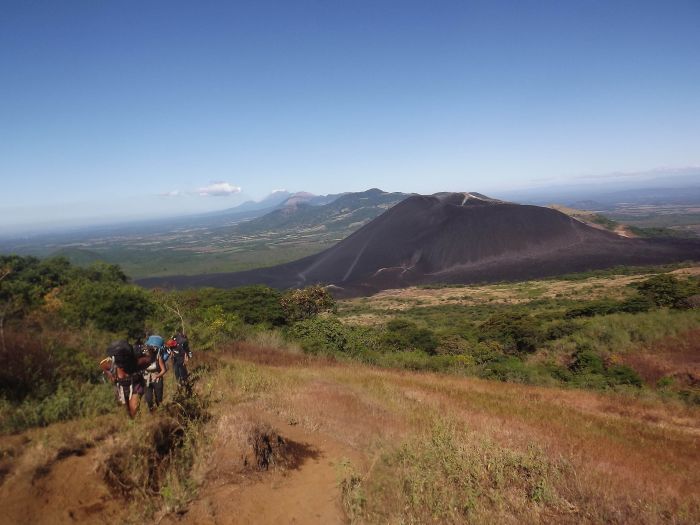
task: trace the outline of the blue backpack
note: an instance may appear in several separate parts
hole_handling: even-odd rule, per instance
[[[161,336],[157,335],[152,335],[147,338],[145,345],[152,347],[158,348],[159,353],[165,363],[170,357],[170,353],[164,345],[164,340]]]
[[[146,341],[146,345],[160,348],[163,347],[164,341],[164,340],[161,336],[157,335],[150,335]]]

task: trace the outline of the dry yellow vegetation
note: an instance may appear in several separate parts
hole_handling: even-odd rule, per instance
[[[530,523],[697,523],[700,518],[700,449],[700,408],[625,395],[519,385],[433,374],[395,371],[312,358],[294,351],[240,343],[223,351],[218,357],[208,359],[209,370],[199,385],[200,394],[212,396],[212,418],[207,424],[190,479],[177,482],[192,489],[179,495],[161,494],[166,506],[155,514],[144,511],[143,499],[125,500],[104,482],[104,462],[123,446],[125,436],[149,428],[150,417],[144,412],[126,429],[121,412],[90,421],[73,421],[2,438],[4,481],[0,487],[5,516],[17,523],[91,523],[109,519],[166,523]]]

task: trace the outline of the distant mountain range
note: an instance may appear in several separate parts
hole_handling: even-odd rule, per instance
[[[141,285],[180,287],[203,286],[227,287],[261,283],[280,288],[297,287],[318,283],[334,286],[341,295],[362,295],[388,288],[395,288],[424,283],[465,283],[532,278],[627,264],[654,264],[685,260],[700,260],[700,240],[628,239],[587,225],[554,209],[504,202],[476,193],[442,193],[429,196],[414,195],[406,198],[334,246],[316,255],[274,267],[235,273],[143,279]],[[386,199],[392,194],[370,190],[366,199]],[[336,218],[343,206],[335,206]]]
[[[353,231],[376,217],[408,196],[403,193],[390,193],[374,188],[363,192],[349,193],[321,198],[313,196],[307,198],[291,197],[266,214],[238,225],[234,233],[253,235],[271,230],[280,233],[287,230],[319,229],[336,232]]]

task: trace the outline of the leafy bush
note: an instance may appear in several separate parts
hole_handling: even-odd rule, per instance
[[[338,353],[345,353],[348,349],[348,345],[347,328],[336,317],[314,317],[295,323],[289,331],[290,336],[299,342],[305,351],[316,354],[340,352]]]
[[[99,281],[77,281],[70,284],[61,295],[64,301],[64,314],[68,320],[81,327],[92,321],[99,328],[106,331],[120,333],[126,333],[131,337],[135,338],[143,335],[146,320],[154,313],[155,307],[148,293],[144,290],[135,286]]]
[[[183,293],[189,304],[190,308],[205,309],[214,306],[220,306],[225,313],[231,313],[236,315],[247,324],[264,324],[274,326],[279,326],[285,323],[284,312],[280,304],[282,294],[278,291],[264,285],[256,285],[235,288],[230,290],[208,288],[190,291]]]
[[[623,301],[619,306],[617,311],[627,313],[639,313],[646,312],[652,309],[655,305],[649,298],[642,295],[636,295]]]
[[[603,374],[605,371],[605,365],[601,356],[590,350],[586,349],[580,350],[574,355],[574,358],[569,368],[575,373],[580,374]]]
[[[494,314],[485,322],[480,325],[480,330],[479,341],[485,341],[492,340],[503,344],[505,352],[514,353],[531,352],[535,350],[540,338],[540,334],[535,327],[538,323],[530,316],[523,313],[509,311],[511,312],[501,312]]]
[[[624,385],[640,388],[642,385],[642,381],[638,373],[628,366],[622,365],[607,365],[600,355],[589,349],[582,349],[577,352],[569,368],[573,374],[568,378],[573,384],[590,388],[604,389],[608,387]]]
[[[607,373],[606,374],[610,385],[630,385],[638,388],[642,386],[642,380],[638,373],[630,367],[623,365],[613,365],[607,369]]]
[[[228,342],[241,340],[245,338],[250,331],[239,317],[235,314],[224,311],[223,307],[219,305],[215,305],[207,308],[200,312],[201,320],[192,326],[193,338],[193,343],[198,349],[203,350],[211,349]]]
[[[313,317],[323,312],[335,312],[337,307],[334,299],[326,289],[319,285],[315,285],[303,289],[293,290],[285,294],[280,300],[280,304],[288,323],[291,323],[308,319]]]
[[[517,382],[524,383],[528,382],[529,375],[529,371],[525,363],[520,359],[514,356],[501,356],[501,357],[485,364],[480,370],[478,375],[483,378],[492,379],[508,382]]]
[[[65,381],[59,384],[56,391],[42,399],[28,398],[20,403],[13,403],[5,399],[0,398],[0,432],[14,432],[36,426],[44,426],[61,421],[82,417],[90,417],[102,414],[113,409],[115,402],[113,391],[100,384],[81,383]]]
[[[646,297],[657,306],[666,307],[678,307],[684,299],[692,295],[698,291],[697,283],[690,280],[681,281],[671,274],[660,274],[649,278],[637,285],[637,288],[642,295]]]
[[[407,350],[411,349],[418,350],[433,354],[439,345],[439,340],[431,329],[424,328],[420,328],[413,322],[402,320],[393,320],[386,324],[386,331],[382,337],[382,343],[391,349],[396,350]]]
[[[545,340],[556,340],[574,334],[579,328],[578,324],[569,320],[563,320],[559,321],[554,321],[547,329],[544,336]]]
[[[579,317],[592,317],[598,315],[607,315],[615,312],[619,310],[620,304],[612,300],[606,299],[591,302],[587,304],[569,309],[564,316],[567,319],[571,319]]]

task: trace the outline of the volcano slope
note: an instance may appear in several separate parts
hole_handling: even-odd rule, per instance
[[[659,264],[687,260],[700,260],[700,241],[671,239],[630,239],[596,229],[553,209],[494,200],[477,193],[443,193],[430,196],[412,195],[333,247],[319,254],[278,266],[234,273],[144,279],[138,282],[143,286],[188,287],[230,287],[251,284],[265,284],[279,288],[299,287],[318,283],[336,286],[339,296],[366,295],[384,289],[431,283],[469,283],[527,279],[622,265]]]

